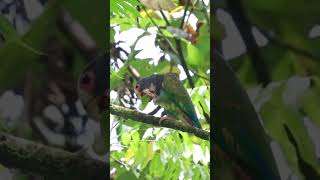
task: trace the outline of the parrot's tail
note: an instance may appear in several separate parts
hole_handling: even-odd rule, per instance
[[[195,127],[198,127],[196,128],[202,129],[201,125],[197,117],[196,119],[195,119],[192,121]]]
[[[202,129],[201,125],[197,117],[193,117],[191,120],[189,117],[185,116],[184,121],[192,126],[197,128]]]

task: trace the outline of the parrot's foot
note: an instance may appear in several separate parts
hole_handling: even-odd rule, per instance
[[[169,114],[168,111],[164,110],[161,114],[161,117],[163,117]]]
[[[164,116],[166,117],[161,117],[159,123],[159,124],[161,127],[161,123],[165,120],[173,120],[177,119],[171,116]]]

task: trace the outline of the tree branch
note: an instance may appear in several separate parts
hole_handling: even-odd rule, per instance
[[[245,14],[242,3],[240,0],[226,0],[227,4],[233,19],[235,23],[238,28],[242,38],[243,38],[248,54],[250,57],[251,62],[256,72],[257,76],[258,83],[261,83],[264,87],[268,84],[269,84],[271,80],[271,76],[268,67],[263,58],[261,55],[258,45],[257,45],[251,30],[251,25]]]
[[[187,66],[183,53],[181,45],[181,41],[179,39],[175,39],[177,49],[180,61],[183,68],[186,74],[189,84],[191,86],[192,90],[195,86],[192,79]]]
[[[120,116],[126,118],[132,119],[132,120],[141,122],[157,126],[159,126],[160,118],[142,113],[137,111],[133,110],[123,107],[117,105],[111,104],[110,107],[110,113],[114,115]],[[161,122],[161,127],[165,127],[186,132],[191,133],[200,138],[206,140],[210,140],[210,132],[200,129],[190,126],[189,126],[177,121],[168,121],[170,120]]]
[[[285,42],[280,39],[275,38],[277,37],[272,36],[265,32],[260,30],[264,36],[265,36],[269,39],[272,44],[281,48],[286,49],[300,55],[304,56],[304,57],[316,60],[320,60],[320,57],[316,55],[311,53],[304,49],[300,49],[300,48]]]
[[[27,140],[9,135],[4,133],[0,133],[0,163],[9,168],[15,168],[20,169],[27,172],[41,175],[53,178],[61,179],[62,177],[70,179],[79,179],[83,180],[90,179],[106,179],[108,175],[107,168],[107,163],[102,161],[97,160],[78,154],[71,153],[60,149],[47,146],[40,144]]]
[[[189,4],[190,2],[189,1],[191,0],[187,0],[186,5],[185,3],[184,11],[181,21],[180,25],[180,29],[183,29],[184,23],[184,22],[188,8],[189,8]]]
[[[181,43],[180,39],[175,38],[175,41],[178,53],[179,58],[182,66],[186,74],[190,87],[193,89],[195,86],[192,79],[188,69],[188,67],[185,60],[182,49],[181,44]],[[187,11],[189,6],[189,1],[191,0],[187,0],[184,10],[184,12],[181,20],[180,29],[183,30],[184,22]]]
[[[181,45],[181,43],[180,39],[175,38],[176,47],[177,49],[174,48],[168,39],[164,35],[159,27],[154,21],[151,16],[150,17],[144,6],[142,6],[142,7],[153,24],[157,27],[158,31],[162,34],[164,38],[172,50],[172,51],[178,55],[182,66],[185,72],[189,83],[191,88],[193,89],[195,87],[192,79],[187,66],[183,53]],[[185,8],[184,12],[180,26],[181,26],[180,29],[183,29],[183,25],[186,14],[186,13],[188,6],[189,5],[186,5]],[[169,26],[170,25],[163,12],[161,12],[162,15],[166,22],[167,26]],[[189,4],[189,0],[188,1],[188,3],[186,3]]]

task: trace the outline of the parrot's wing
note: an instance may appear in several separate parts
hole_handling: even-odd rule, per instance
[[[176,75],[172,74],[166,74],[164,77],[163,85],[163,89],[166,93],[170,95],[173,103],[177,106],[178,110],[184,113],[192,122],[196,127],[201,128],[201,126],[196,115],[195,109],[190,97],[188,93]]]

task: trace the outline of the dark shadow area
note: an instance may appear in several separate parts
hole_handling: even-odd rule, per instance
[[[215,86],[215,99],[213,103],[215,118],[211,126],[215,128],[213,140],[216,144],[217,150],[215,162],[217,171],[213,176],[217,179],[279,179],[283,180],[300,179],[319,179],[320,169],[320,120],[320,115],[318,110],[320,106],[319,74],[319,38],[320,34],[318,21],[320,5],[318,1],[311,1],[307,4],[302,1],[259,1],[217,0],[213,2],[212,24],[211,39],[213,43],[213,67],[214,71],[213,82]]]
[[[0,1],[0,123],[1,130],[0,151],[0,179],[28,179],[32,180],[49,179],[106,179],[109,172],[108,156],[109,146],[109,139],[106,134],[109,125],[103,113],[108,113],[107,106],[109,102],[108,94],[109,74],[109,55],[107,51],[108,33],[106,26],[108,22],[106,11],[109,4],[103,1],[75,0],[68,1],[58,0],[49,1],[45,0],[8,0],[10,1]]]

